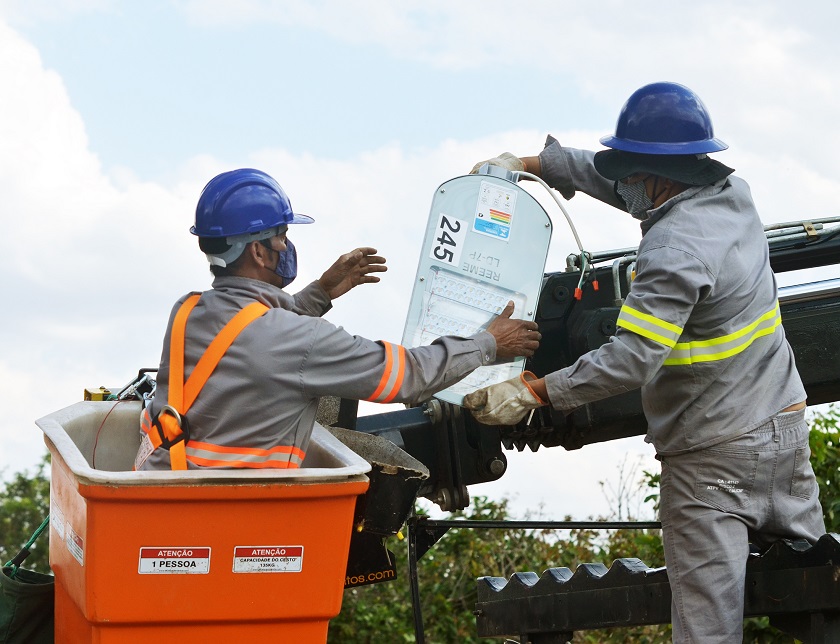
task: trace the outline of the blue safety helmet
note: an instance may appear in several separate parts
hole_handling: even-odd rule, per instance
[[[656,155],[681,155],[710,153],[725,150],[728,146],[714,135],[711,119],[705,106],[697,95],[685,86],[671,82],[657,82],[645,86],[634,92],[624,105],[618,117],[615,134],[601,138],[600,142],[607,147],[627,152]]]
[[[239,257],[248,243],[269,238],[281,233],[288,224],[308,224],[314,221],[310,216],[294,213],[289,198],[279,184],[269,175],[259,170],[245,168],[222,173],[213,178],[203,189],[196,208],[195,225],[190,228],[191,233],[201,238],[224,238],[230,248],[220,253],[206,255],[212,264],[225,266]]]

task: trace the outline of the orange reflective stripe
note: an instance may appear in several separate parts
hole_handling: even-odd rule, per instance
[[[179,412],[184,414],[188,411],[220,360],[242,330],[253,321],[267,312],[269,307],[259,302],[254,302],[238,312],[225,326],[214,339],[205,351],[184,386],[184,409]]]
[[[405,368],[405,349],[403,346],[397,345],[397,351],[398,361],[396,379],[392,386],[391,393],[381,402],[386,403],[390,403],[399,392],[404,378]]]
[[[386,352],[386,364],[380,382],[372,395],[365,400],[370,401],[376,401],[379,396],[381,395],[387,384],[389,379],[393,361],[393,351],[391,343],[382,340],[381,342]]]
[[[223,467],[268,468],[299,468],[304,459],[305,454],[302,450],[294,446],[278,446],[268,449],[245,447],[222,446],[204,442],[190,441],[186,448],[188,460],[198,465]]]
[[[246,456],[266,456],[279,453],[292,455],[296,458],[304,459],[305,453],[299,448],[292,445],[282,445],[273,447],[269,449],[238,446],[224,446],[211,443],[196,441],[191,441],[190,446],[195,445],[197,448],[221,454],[238,454]]]
[[[383,403],[390,402],[399,392],[404,378],[405,368],[405,348],[399,345],[394,345],[385,341],[380,341],[386,352],[386,359],[383,374],[379,383],[373,394],[365,400],[372,402]]]
[[[255,463],[239,460],[223,460],[209,459],[187,454],[187,460],[196,465],[204,467],[250,469],[298,469],[301,465],[291,462],[267,462]]]

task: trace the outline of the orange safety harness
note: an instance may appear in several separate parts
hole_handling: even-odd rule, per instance
[[[144,427],[154,449],[162,446],[170,451],[171,470],[186,470],[186,446],[190,439],[186,415],[210,376],[227,350],[242,331],[253,321],[265,314],[270,309],[262,303],[254,302],[243,308],[230,320],[212,341],[201,357],[187,380],[184,379],[185,334],[187,319],[200,298],[200,294],[194,294],[187,299],[178,310],[174,319],[170,339],[170,348],[168,401],[153,422],[153,427],[158,431],[151,431],[151,427]]]

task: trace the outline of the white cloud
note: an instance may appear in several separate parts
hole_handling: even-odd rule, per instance
[[[295,0],[279,4],[265,0],[243,2],[186,0],[179,5],[191,21],[213,29],[240,28],[256,22],[312,31],[344,43],[382,48],[388,56],[421,62],[448,70],[472,70],[486,74],[495,67],[502,69],[506,80],[516,86],[518,73],[531,82],[539,74],[547,87],[563,86],[570,97],[584,95],[615,114],[631,92],[644,83],[667,79],[684,83],[699,93],[712,112],[719,136],[731,144],[738,138],[740,144],[767,156],[784,152],[829,173],[840,138],[835,122],[840,106],[840,51],[834,45],[833,27],[840,15],[837,4],[822,0],[800,5],[752,0],[734,4],[717,0],[682,6],[663,0],[646,3],[644,11],[634,11],[616,0],[581,3],[538,1],[515,6],[501,0],[429,1],[418,7],[417,3],[364,0],[357,2]],[[515,89],[511,109],[527,124],[528,105],[517,105]],[[488,87],[487,101],[499,98],[493,87]]]

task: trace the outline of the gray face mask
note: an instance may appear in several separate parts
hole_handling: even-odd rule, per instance
[[[645,185],[643,181],[639,181],[629,185],[617,180],[615,184],[615,190],[625,203],[627,211],[635,218],[643,221],[648,218],[648,210],[652,208],[654,204],[647,195]]]

